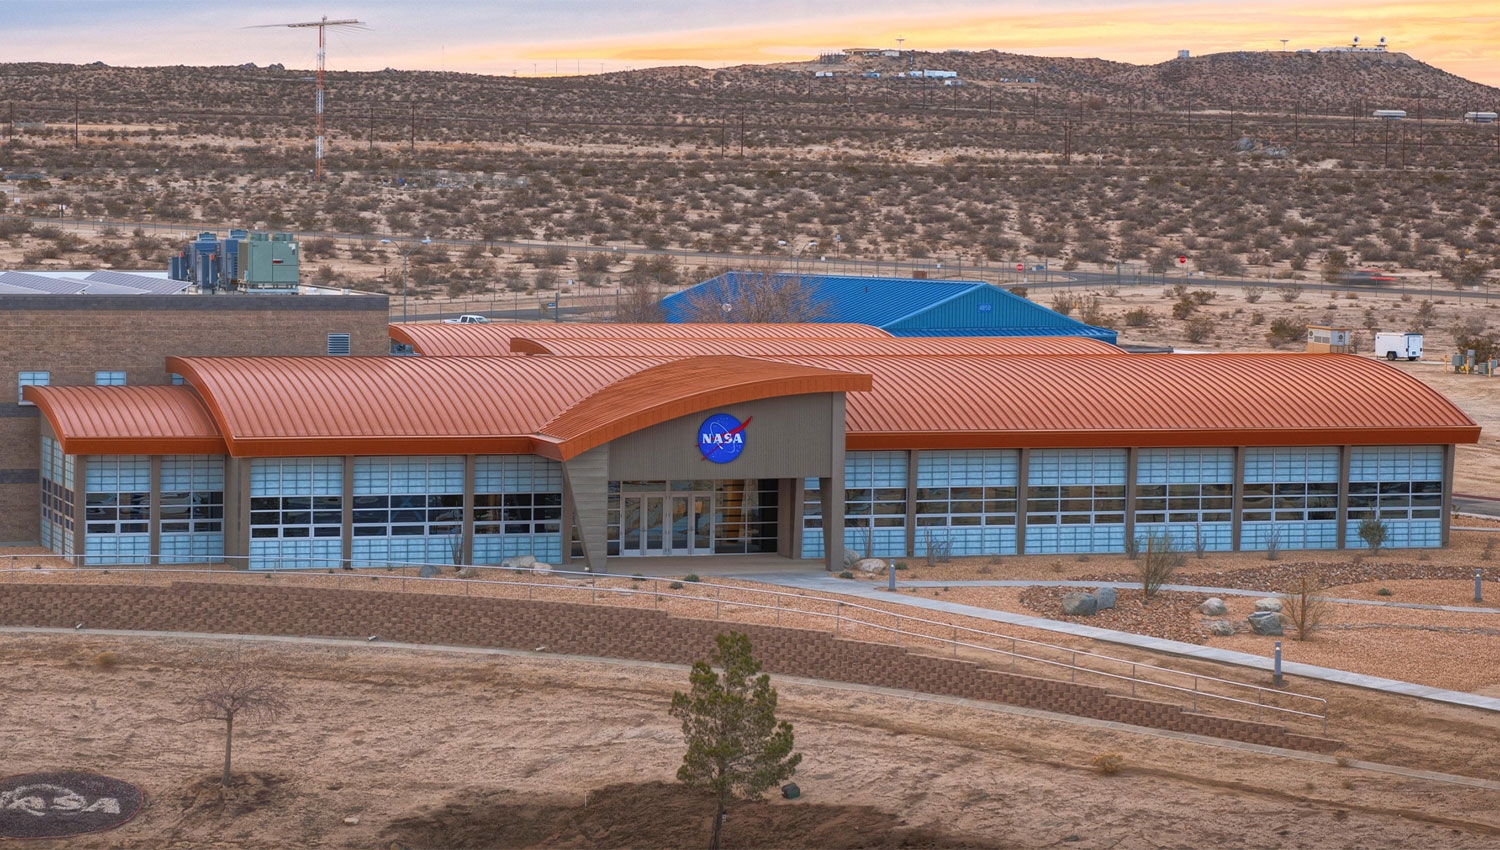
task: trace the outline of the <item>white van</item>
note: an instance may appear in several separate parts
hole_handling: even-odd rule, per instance
[[[1378,332],[1375,336],[1375,353],[1377,357],[1383,357],[1389,361],[1404,359],[1411,361],[1419,360],[1422,355],[1423,335],[1419,333],[1410,333]]]

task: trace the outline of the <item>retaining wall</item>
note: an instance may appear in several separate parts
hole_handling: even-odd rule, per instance
[[[766,672],[976,699],[1129,724],[1305,751],[1328,752],[1342,746],[1335,740],[1291,732],[1281,726],[1193,713],[1173,704],[1116,695],[1100,687],[989,670],[974,663],[911,652],[896,646],[840,639],[827,632],[674,617],[659,611],[553,602],[386,592],[183,582],[164,587],[15,584],[0,585],[0,625],[71,628],[82,621],[88,628],[358,638],[374,634],[387,641],[505,648],[683,664],[710,657],[716,634],[732,628],[748,635]]]

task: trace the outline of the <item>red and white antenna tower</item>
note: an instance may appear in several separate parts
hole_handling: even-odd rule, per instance
[[[318,28],[318,44],[315,111],[316,118],[315,181],[323,180],[323,163],[325,142],[324,127],[325,29],[330,28],[347,30],[364,29],[364,22],[354,19],[329,20],[326,15],[317,21],[285,24],[262,25],[268,27],[309,28]]]

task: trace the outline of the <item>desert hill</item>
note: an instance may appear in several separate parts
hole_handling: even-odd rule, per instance
[[[1456,117],[1467,111],[1500,108],[1500,89],[1464,79],[1401,53],[1221,53],[1140,66],[1098,59],[1032,56],[991,51],[931,53],[908,51],[899,56],[851,56],[837,65],[809,62],[738,66],[719,70],[682,66],[580,76],[519,77],[419,71],[333,72],[328,76],[330,114],[396,113],[412,103],[457,106],[483,114],[495,110],[536,120],[577,115],[609,120],[659,109],[700,117],[749,104],[799,109],[824,104],[854,104],[866,109],[925,107],[936,100],[959,107],[1047,107],[1080,104],[1150,110],[1197,108],[1276,112],[1304,111],[1345,115],[1381,108],[1403,108],[1416,117]],[[82,111],[124,110],[116,119],[160,109],[302,110],[307,98],[307,71],[273,66],[112,68],[104,65],[0,64],[0,96],[18,106],[71,110],[75,96]],[[898,77],[909,68],[955,70],[966,84],[934,94],[934,81]],[[813,76],[819,70],[833,72],[833,78]]]

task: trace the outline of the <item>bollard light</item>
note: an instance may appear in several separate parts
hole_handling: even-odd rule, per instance
[[[1273,683],[1277,686],[1283,685],[1282,664],[1282,642],[1278,640],[1274,644]]]

